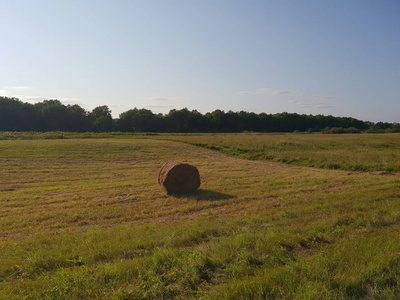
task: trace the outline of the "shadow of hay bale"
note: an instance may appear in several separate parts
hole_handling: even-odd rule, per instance
[[[189,198],[194,199],[198,201],[218,201],[231,199],[236,198],[238,196],[218,192],[210,190],[200,189],[195,192],[186,194],[172,195],[174,194],[170,195],[179,198]]]

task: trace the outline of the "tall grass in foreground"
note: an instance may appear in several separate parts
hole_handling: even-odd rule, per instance
[[[40,299],[75,299],[98,298],[137,299],[170,299],[183,296],[216,299],[299,298],[316,299],[362,299],[369,298],[395,299],[400,296],[400,270],[398,233],[389,232],[389,229],[361,227],[357,230],[366,232],[357,238],[350,238],[351,230],[342,236],[328,228],[324,231],[312,232],[297,235],[282,229],[272,228],[259,223],[246,228],[255,221],[251,219],[245,222],[233,221],[183,224],[176,229],[171,226],[120,226],[106,230],[95,229],[79,234],[62,234],[56,237],[37,236],[14,247],[8,245],[4,250],[13,250],[16,264],[9,267],[1,273],[3,280],[1,288],[3,299],[17,298]]]

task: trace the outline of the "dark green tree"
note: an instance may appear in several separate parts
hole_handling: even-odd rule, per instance
[[[40,120],[39,131],[68,131],[68,127],[67,120],[68,118],[67,107],[58,100],[44,100],[43,102],[37,103],[33,106],[40,116]]]
[[[119,130],[127,132],[150,132],[159,130],[157,116],[153,114],[150,110],[144,109],[139,109],[135,108],[120,114],[119,125]]]
[[[67,123],[68,131],[81,132],[88,131],[89,129],[89,121],[88,112],[84,109],[78,105],[74,104],[76,105],[68,105],[67,108],[67,112],[68,116],[67,119]]]
[[[95,108],[91,111],[89,115],[90,125],[90,130],[94,131],[95,132],[109,132],[113,130],[114,124],[111,113],[111,111],[106,104],[102,106],[99,106]]]
[[[35,110],[32,104],[22,102],[16,98],[0,97],[0,131],[27,131],[38,130],[38,125],[40,117]]]

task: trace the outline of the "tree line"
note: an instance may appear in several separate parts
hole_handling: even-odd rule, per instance
[[[178,110],[174,109],[170,110],[168,114],[155,114],[151,110],[134,108],[120,114],[119,118],[113,119],[109,107],[105,105],[96,107],[92,111],[88,111],[77,105],[65,105],[58,100],[45,100],[35,104],[25,103],[16,98],[0,97],[0,131],[36,131],[40,132],[55,131],[80,132],[109,132],[113,131],[130,132],[239,132],[247,131],[262,132],[291,132],[295,131],[310,132],[342,133],[368,131],[377,132],[400,131],[400,124],[379,122],[375,123],[363,121],[349,117],[339,117],[319,115],[309,115],[285,112],[276,114],[256,113],[242,111],[238,112],[218,110],[204,114],[202,114],[196,110],[190,110],[186,108]]]

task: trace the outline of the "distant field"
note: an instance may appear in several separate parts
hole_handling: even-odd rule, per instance
[[[228,134],[176,134],[154,133],[81,133],[52,132],[44,133],[20,132],[0,133],[0,140],[13,140],[24,139],[28,140],[43,139],[70,139],[76,138],[80,139],[105,138],[119,139],[128,138],[148,138],[178,141],[218,151],[232,156],[254,160],[261,160],[272,161],[301,166],[369,172],[377,171],[400,172],[400,133],[382,134],[304,134],[278,133],[274,134],[252,133]]]
[[[93,139],[79,135],[57,134],[61,137],[36,135],[32,140],[8,139],[0,140],[0,299],[264,299],[400,299],[400,175],[375,175],[369,171],[389,170],[398,173],[400,135],[348,135],[344,136],[288,134],[282,135],[260,135],[256,134],[183,136],[177,135],[103,135]],[[158,169],[167,161],[176,159],[197,165],[203,179],[198,194],[185,197],[167,197],[161,193],[157,181]],[[329,168],[329,164],[337,164],[339,170],[312,168],[307,166]],[[227,155],[220,151],[242,157],[262,160],[249,160]],[[198,148],[187,143],[202,144]],[[360,170],[369,172],[351,172],[347,170]]]
[[[322,134],[251,134],[227,134],[175,136],[173,140],[183,141],[196,145],[220,151],[227,154],[254,160],[264,160],[281,162],[301,166],[317,167],[331,169],[338,169],[358,171],[391,171],[400,172],[400,134],[342,134],[338,135]]]

